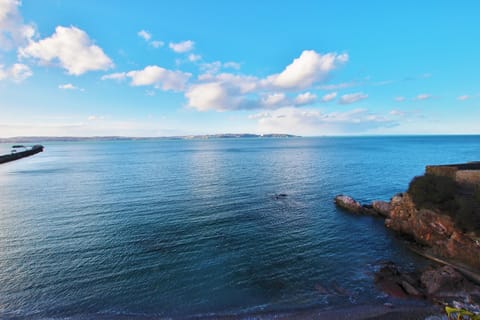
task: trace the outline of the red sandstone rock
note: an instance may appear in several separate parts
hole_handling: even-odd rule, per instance
[[[471,293],[476,292],[475,286],[463,277],[460,273],[450,266],[444,266],[440,268],[424,271],[421,276],[421,281],[429,295],[440,297],[457,296],[467,291]]]
[[[460,262],[476,270],[480,270],[480,245],[473,239],[471,234],[467,234],[456,228],[450,216],[432,210],[422,209],[418,210],[407,192],[402,195],[398,195],[392,198],[391,203],[390,216],[385,221],[385,225],[389,228],[413,237],[418,242],[431,248],[433,253],[443,258],[450,259]]]
[[[334,200],[335,204],[340,207],[345,209],[351,212],[357,213],[361,213],[363,210],[363,208],[361,204],[352,198],[348,196],[344,195],[337,195]]]
[[[380,215],[386,217],[388,217],[390,213],[390,204],[389,202],[381,201],[373,201],[372,204],[373,210],[374,210]]]

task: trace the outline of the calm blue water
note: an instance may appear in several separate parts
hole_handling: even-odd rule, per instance
[[[405,190],[411,177],[423,173],[424,165],[480,160],[480,136],[458,136],[451,137],[302,138],[177,141],[149,141],[45,143],[45,153],[0,166],[0,318],[45,318],[130,316],[180,316],[210,313],[235,313],[314,306],[333,306],[383,302],[385,298],[372,286],[372,267],[378,260],[389,259],[408,264],[418,261],[383,225],[383,220],[366,217],[357,217],[337,210],[331,200],[338,193],[350,194],[360,200],[389,199],[393,194]],[[286,193],[286,198],[276,199],[275,194]],[[1,150],[8,151],[9,145],[0,145]],[[326,294],[319,286],[332,290]]]

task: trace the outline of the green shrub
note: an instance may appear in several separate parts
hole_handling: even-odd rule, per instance
[[[452,179],[448,177],[431,175],[416,176],[411,182],[408,189],[408,192],[412,198],[417,207],[431,209],[436,208],[442,210],[452,211],[457,209],[457,205],[455,199],[457,187],[456,182]]]

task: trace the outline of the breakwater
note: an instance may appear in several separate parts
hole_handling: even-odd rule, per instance
[[[24,151],[9,154],[0,156],[0,164],[13,161],[18,160],[25,157],[31,156],[40,152],[43,152],[44,147],[41,145],[35,145],[32,147]]]

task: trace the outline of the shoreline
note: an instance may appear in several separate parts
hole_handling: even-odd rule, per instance
[[[229,320],[252,319],[264,320],[279,319],[277,320],[290,319],[306,320],[308,319],[351,320],[384,319],[423,319],[429,316],[440,315],[443,311],[437,306],[418,303],[410,304],[406,305],[363,305],[327,310],[323,308],[314,307],[296,310],[289,310],[272,312],[268,311],[237,315],[223,315],[199,316],[187,317],[186,320],[191,320],[195,319],[202,320]]]
[[[125,313],[107,314],[103,313],[85,314],[69,316],[64,319],[76,320],[96,319],[101,320],[125,320],[129,319],[140,320],[248,320],[285,320],[289,319],[300,320],[318,320],[322,319],[337,320],[415,320],[422,320],[432,316],[440,316],[444,314],[443,310],[439,306],[421,301],[410,300],[401,302],[397,304],[371,305],[343,306],[337,309],[326,309],[323,307],[308,307],[297,309],[291,309],[272,311],[257,311],[241,313],[196,314],[187,316],[163,315],[131,314]],[[62,317],[56,317],[56,319],[63,319]],[[49,317],[39,319],[48,319]]]

